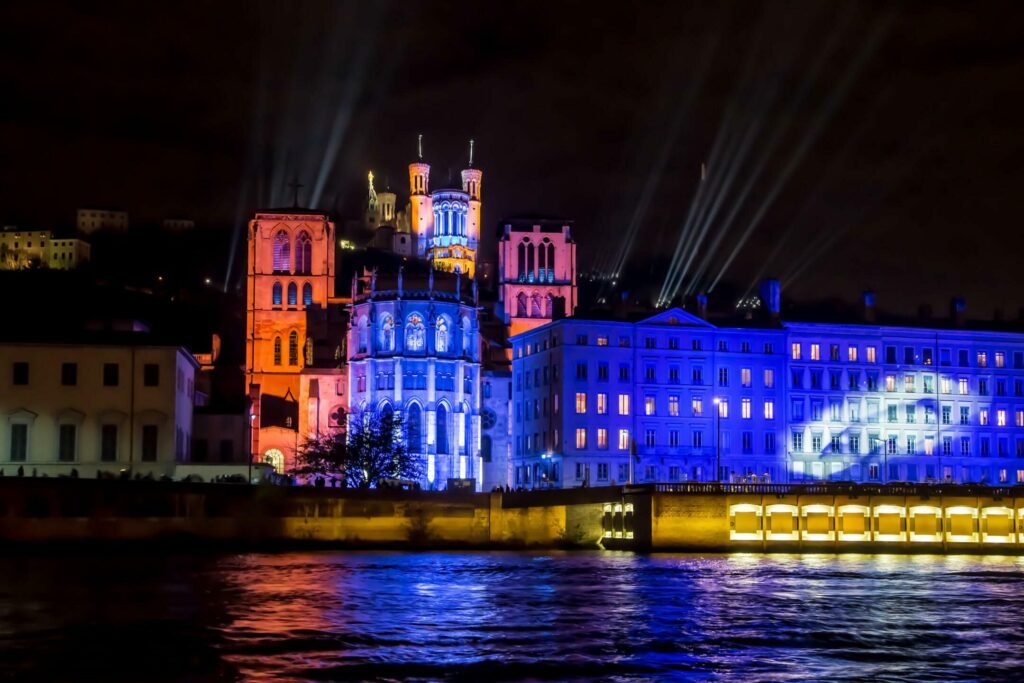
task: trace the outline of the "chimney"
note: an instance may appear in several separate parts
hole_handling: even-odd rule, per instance
[[[863,305],[863,317],[865,322],[874,323],[876,319],[875,294],[873,290],[867,290],[862,293]]]
[[[707,319],[708,309],[707,311],[708,302],[706,294],[700,294],[696,296],[697,312],[698,317],[705,320]]]
[[[951,300],[950,307],[950,317],[953,324],[958,327],[963,326],[966,307],[966,301],[961,297],[955,297]]]
[[[775,279],[767,279],[762,282],[760,289],[760,297],[762,301],[773,320],[778,320],[781,310],[781,288],[779,280]]]

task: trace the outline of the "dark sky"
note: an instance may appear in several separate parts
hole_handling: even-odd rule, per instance
[[[540,213],[575,218],[581,265],[611,271],[620,260],[659,287],[700,183],[702,162],[708,164],[701,206],[717,206],[703,241],[690,247],[697,288],[708,288],[735,250],[722,280],[743,289],[762,274],[779,275],[792,297],[856,296],[864,286],[877,289],[880,305],[911,311],[924,302],[941,311],[952,294],[964,294],[974,315],[985,316],[998,306],[1013,316],[1024,302],[1021,219],[1024,202],[1024,3],[631,3],[255,2],[71,2],[6,2],[0,10],[0,221],[27,226],[69,226],[78,205],[127,207],[138,226],[174,215],[231,231],[258,205],[291,200],[285,183],[298,176],[304,203],[319,186],[319,206],[346,218],[359,214],[368,168],[404,195],[417,133],[422,133],[435,187],[465,163],[468,138],[474,137],[484,178],[484,221],[490,227],[509,214]]]

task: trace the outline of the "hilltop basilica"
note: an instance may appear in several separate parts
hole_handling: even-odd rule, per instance
[[[445,488],[452,480],[471,481],[477,489],[506,483],[510,478],[511,384],[509,336],[571,313],[576,304],[575,247],[568,222],[540,219],[507,220],[499,224],[497,278],[485,288],[479,285],[478,257],[482,239],[482,171],[473,165],[471,142],[468,167],[460,172],[461,186],[430,189],[430,165],[423,160],[421,139],[416,160],[409,164],[409,195],[403,211],[394,192],[376,190],[371,172],[364,224],[371,236],[354,250],[337,234],[335,221],[324,212],[296,209],[257,211],[248,228],[246,367],[251,449],[255,460],[269,463],[282,473],[292,469],[298,449],[307,437],[347,428],[350,415],[368,411],[395,411],[403,417],[410,449],[424,459],[425,488]]]

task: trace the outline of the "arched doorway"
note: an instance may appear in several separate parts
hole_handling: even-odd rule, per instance
[[[270,449],[265,452],[263,462],[271,465],[276,473],[281,474],[284,470],[284,454],[278,449]]]

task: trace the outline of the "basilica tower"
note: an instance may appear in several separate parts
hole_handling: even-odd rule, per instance
[[[427,254],[428,241],[433,232],[433,213],[432,198],[429,192],[429,178],[430,168],[429,164],[423,162],[422,147],[422,134],[418,140],[418,160],[409,165],[410,193],[410,229],[413,235],[415,255],[422,258]]]

